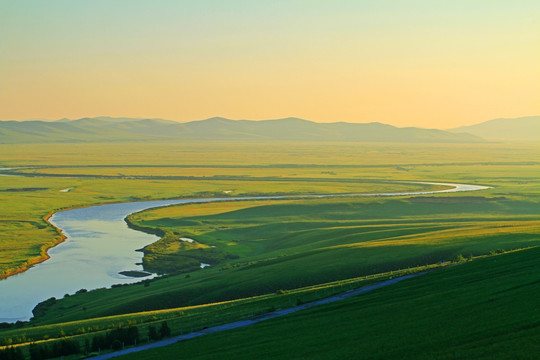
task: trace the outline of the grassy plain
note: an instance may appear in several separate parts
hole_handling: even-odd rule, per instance
[[[289,289],[413,266],[452,260],[460,254],[465,256],[485,254],[500,249],[516,249],[537,244],[539,228],[538,182],[526,184],[531,190],[520,195],[511,195],[512,185],[505,185],[506,179],[499,180],[491,178],[494,189],[474,194],[449,194],[430,197],[408,197],[393,199],[324,199],[263,203],[237,202],[196,206],[177,206],[143,212],[132,217],[143,225],[170,231],[178,237],[185,236],[237,256],[237,259],[213,263],[214,267],[190,273],[190,277],[176,276],[153,282],[147,287],[125,287],[98,291],[60,301],[36,322],[68,321],[92,317],[222,301],[274,292],[279,289]],[[176,262],[193,250],[181,249],[178,253],[178,241],[162,244],[166,255],[178,255]],[[521,169],[527,174],[533,173],[532,165]],[[446,170],[454,171],[454,164]]]
[[[1,145],[0,167],[33,167],[15,171],[39,177],[0,177],[0,247],[0,271],[7,273],[43,256],[44,248],[59,240],[59,234],[42,219],[50,212],[65,208],[124,201],[185,197],[236,196],[259,194],[286,194],[384,192],[419,190],[427,187],[394,181],[434,181],[471,183],[494,186],[481,192],[417,197],[381,198],[304,199],[276,201],[241,201],[167,207],[134,214],[130,219],[136,225],[169,235],[151,246],[154,270],[187,261],[213,260],[212,267],[180,274],[141,284],[92,291],[60,299],[43,314],[21,329],[0,330],[0,338],[36,333],[36,339],[49,332],[53,338],[62,328],[105,327],[130,320],[145,323],[147,316],[172,320],[180,308],[223,302],[248,301],[238,312],[264,311],[277,305],[265,302],[280,289],[288,291],[422,265],[447,263],[460,255],[467,257],[538,245],[540,238],[540,146],[496,144],[463,145],[325,144],[212,144],[57,144],[17,146]],[[173,331],[199,321],[176,316]],[[191,237],[202,245],[192,248],[178,241],[178,237]],[[218,306],[214,310],[214,320],[229,313]],[[219,251],[220,256],[205,258],[205,251]],[[362,326],[350,333],[363,335]],[[330,335],[327,343],[335,343],[337,337]],[[256,297],[265,301],[239,300]],[[263,350],[255,347],[251,355]],[[447,281],[459,281],[458,276]]]
[[[389,183],[383,184],[348,182],[339,183],[329,182],[303,182],[234,180],[233,187],[238,189],[233,193],[226,193],[231,187],[231,180],[178,180],[102,179],[90,179],[46,177],[20,177],[0,176],[0,197],[2,204],[0,211],[0,277],[33,264],[45,258],[45,250],[61,240],[60,234],[44,220],[52,212],[63,209],[108,203],[155,199],[191,197],[211,197],[242,196],[258,194],[287,194],[310,193],[354,192],[388,191],[391,187]],[[414,185],[400,185],[402,189],[417,189],[422,188]],[[69,192],[62,191],[69,188]]]
[[[85,143],[23,144],[25,145],[0,144],[1,166],[78,166],[82,165],[109,166],[144,165],[192,166],[211,165],[242,167],[285,165],[321,165],[333,167],[342,165],[376,167],[380,166],[442,164],[527,164],[540,162],[540,156],[537,151],[540,147],[537,143],[519,144],[494,143],[490,144],[432,144],[360,143],[315,143],[303,142],[299,143],[283,142],[184,142]]]
[[[283,143],[278,146],[274,143],[188,143],[27,144],[23,146],[0,144],[0,167],[39,167],[28,169],[17,169],[16,173],[37,172],[44,176],[34,178],[0,176],[0,199],[2,203],[0,210],[0,277],[22,270],[46,258],[46,249],[60,241],[60,235],[43,220],[48,214],[61,209],[107,203],[139,200],[183,197],[234,196],[283,193],[287,194],[403,191],[423,188],[410,184],[387,184],[386,180],[442,179],[431,174],[414,175],[415,164],[479,160],[470,153],[482,154],[486,151],[493,151],[501,161],[509,161],[509,156],[520,155],[524,160],[531,150],[529,145],[503,151],[491,145],[480,146],[466,145],[460,146],[459,156],[449,156],[450,150],[455,148],[448,145],[407,145],[406,150],[402,145],[388,144],[337,144]],[[439,165],[429,165],[429,173]],[[59,191],[70,188],[69,192]]]

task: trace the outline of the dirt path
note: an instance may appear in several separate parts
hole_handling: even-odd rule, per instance
[[[397,283],[401,281],[422,275],[428,272],[425,271],[417,273],[403,276],[373,284],[367,285],[357,289],[344,292],[327,298],[277,311],[247,319],[221,325],[182,335],[127,349],[90,358],[97,360],[107,359],[153,348],[161,347],[185,340],[217,332],[239,328],[255,324],[267,320],[290,314],[299,311],[349,298],[354,296]]]

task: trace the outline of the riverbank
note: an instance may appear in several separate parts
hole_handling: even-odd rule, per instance
[[[58,235],[53,241],[48,243],[41,246],[40,251],[40,256],[30,259],[18,268],[14,269],[9,269],[1,273],[0,274],[0,280],[3,280],[14,275],[22,273],[26,271],[32,267],[45,261],[51,258],[48,252],[50,249],[64,242],[67,238],[58,227],[57,227],[48,221],[57,211],[52,211],[45,215],[42,219],[55,229]]]

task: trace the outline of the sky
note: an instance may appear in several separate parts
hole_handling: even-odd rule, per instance
[[[540,115],[540,0],[450,0],[252,1],[78,0],[18,1],[0,0],[0,120],[49,119],[113,116],[162,118],[179,121],[188,121],[220,116],[235,119],[269,119],[293,116],[319,122],[381,122],[398,126],[414,126],[444,129],[477,123],[495,118]]]

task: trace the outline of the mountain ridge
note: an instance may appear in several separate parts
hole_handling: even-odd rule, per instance
[[[401,128],[377,122],[365,123],[349,123],[345,122],[319,123],[294,117],[265,120],[233,120],[221,117],[215,117],[182,123],[158,118],[115,118],[102,116],[93,118],[65,119],[54,121],[31,120],[25,121],[0,121],[0,143],[39,143],[62,142],[156,141],[192,140],[203,141],[271,141],[330,142],[412,142],[435,143],[475,143],[484,141],[481,137],[464,133],[455,133],[442,130],[411,127]]]
[[[448,131],[456,133],[459,132],[466,132],[486,139],[501,140],[540,140],[540,116],[524,116],[526,117],[510,118],[499,118],[490,120],[477,124],[449,129]]]

